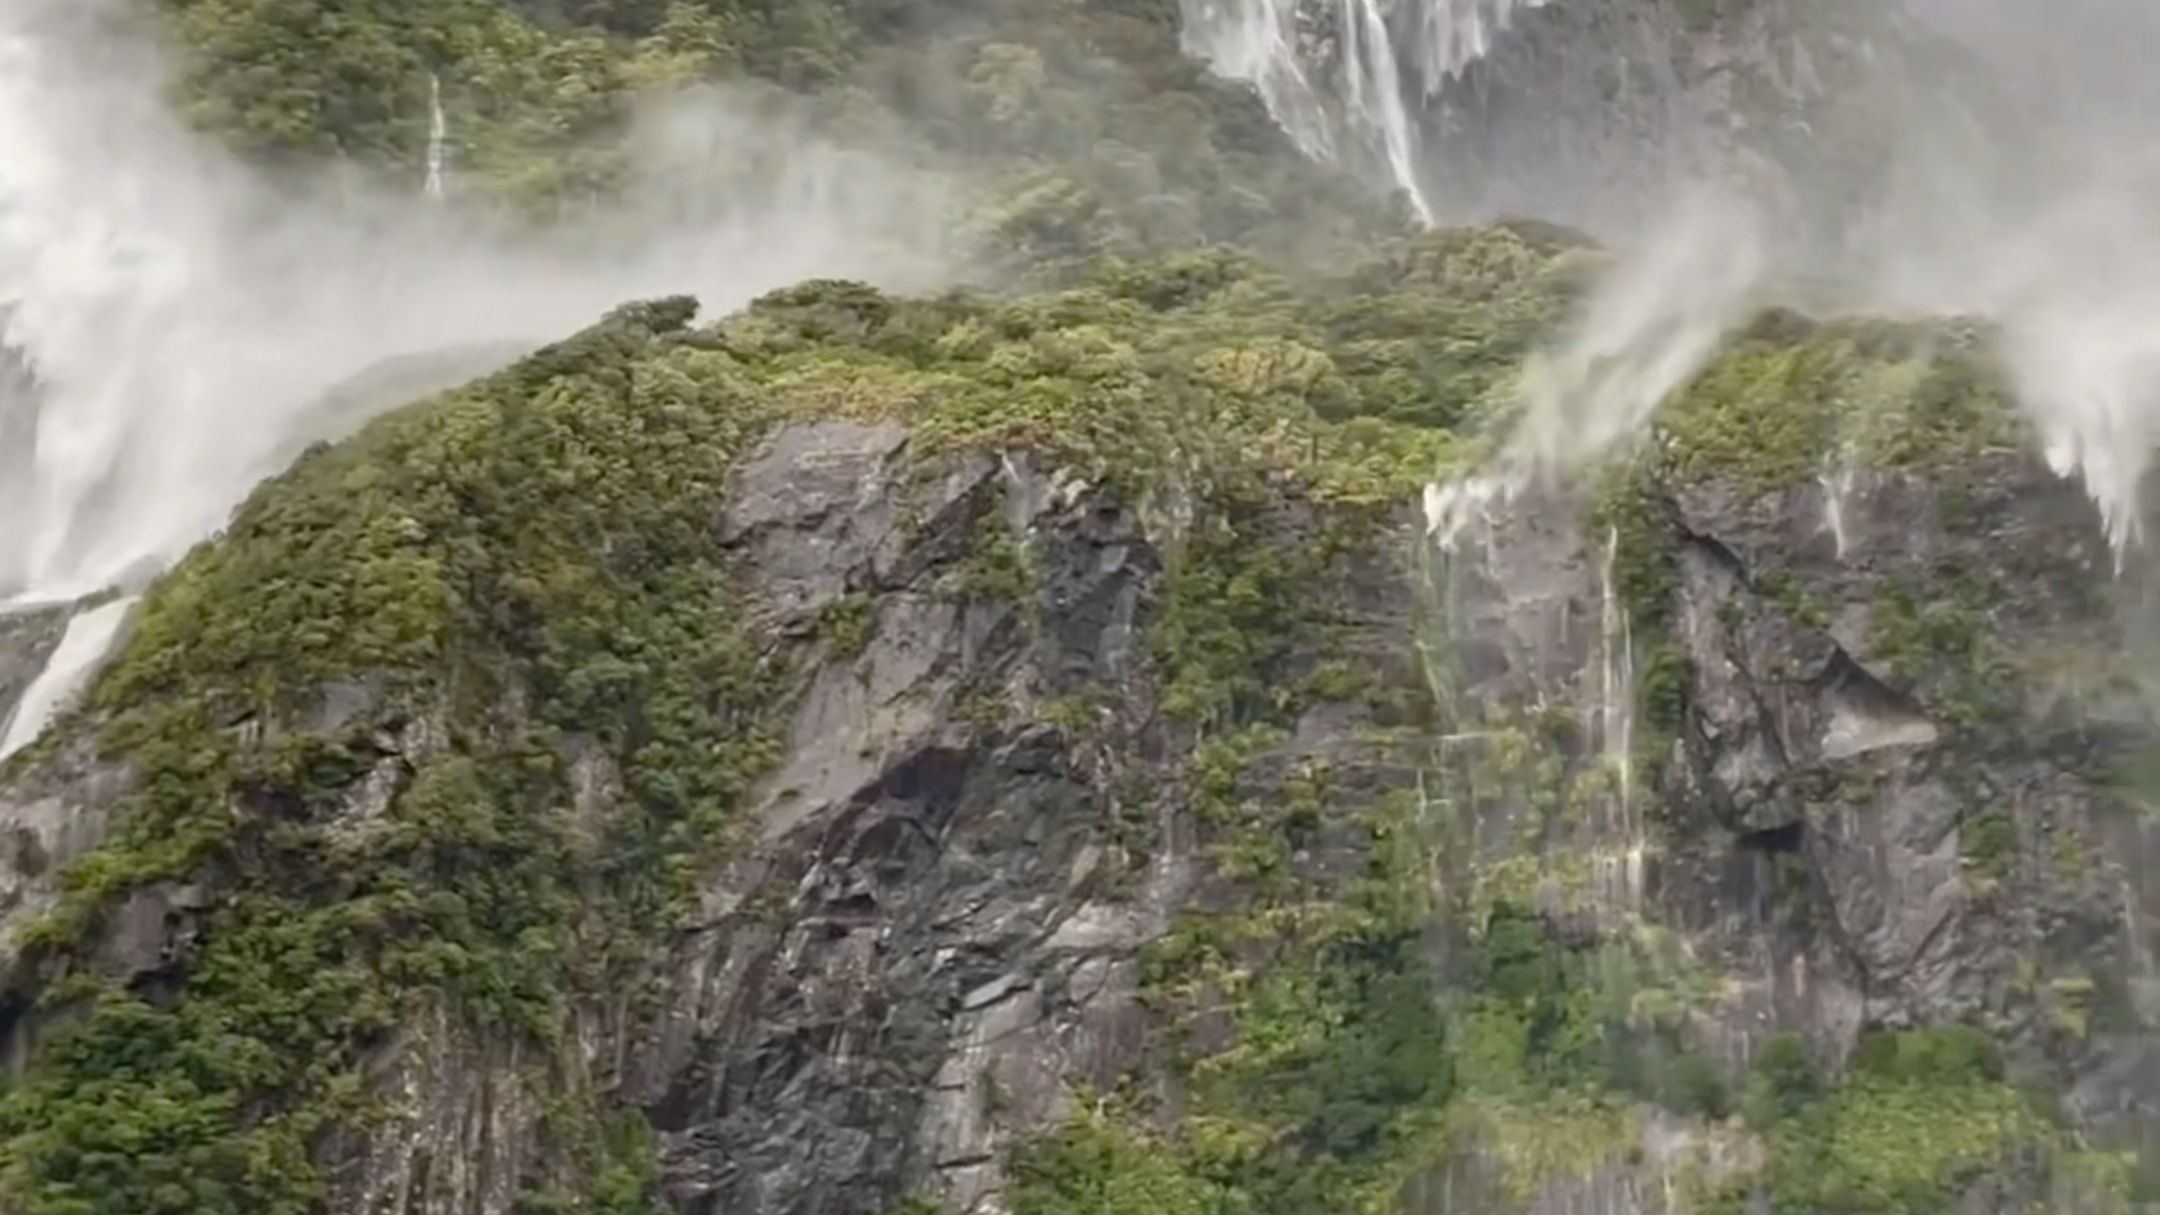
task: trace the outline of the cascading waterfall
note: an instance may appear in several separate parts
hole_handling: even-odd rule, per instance
[[[123,597],[72,616],[62,637],[43,668],[10,713],[4,716],[5,732],[0,735],[0,761],[27,746],[79,692],[110,649],[136,600]]]
[[[1489,53],[1499,35],[1507,29],[1519,11],[1544,7],[1550,0],[1429,0],[1412,4],[1417,16],[1418,35],[1410,44],[1424,98],[1434,98],[1445,84],[1460,77],[1466,68]]]
[[[1253,83],[1274,118],[1309,158],[1326,161],[1334,159],[1336,148],[1328,101],[1318,81],[1311,72],[1304,49],[1308,37],[1301,29],[1299,0],[1181,0],[1181,42],[1186,52],[1207,62],[1224,77]]]
[[[936,182],[892,163],[803,135],[771,117],[752,123],[718,92],[655,105],[634,134],[640,170],[673,190],[664,200],[634,194],[571,241],[515,244],[455,228],[440,215],[449,134],[438,88],[432,88],[426,198],[316,194],[296,201],[186,129],[170,111],[155,50],[128,37],[121,0],[11,0],[0,8],[0,346],[11,360],[0,382],[0,438],[28,445],[4,453],[7,540],[0,544],[0,610],[69,603],[116,588],[135,589],[216,528],[253,484],[280,468],[297,439],[328,438],[318,406],[326,390],[394,357],[462,348],[526,349],[584,326],[625,300],[696,292],[711,315],[789,282],[843,275],[917,289],[951,272],[941,241],[946,202]],[[110,605],[79,621],[38,698],[64,701],[127,609]],[[714,167],[757,158],[768,167],[751,202],[707,186]],[[18,732],[50,715],[33,705],[15,714]]]
[[[1615,566],[1621,554],[1618,528],[1609,528],[1603,548],[1599,571],[1600,610],[1599,713],[1598,750],[1612,786],[1602,805],[1608,820],[1599,826],[1594,851],[1594,904],[1601,912],[1631,915],[1639,911],[1644,888],[1646,837],[1635,815],[1634,727],[1637,714],[1635,664],[1631,623],[1615,581]]]
[[[1394,184],[1405,191],[1421,221],[1429,224],[1434,219],[1419,187],[1413,150],[1415,135],[1404,100],[1399,69],[1386,19],[1380,9],[1380,0],[1344,0],[1340,30],[1344,104],[1353,130],[1367,135]]]
[[[1436,219],[1422,182],[1415,102],[1429,101],[1488,52],[1519,11],[1543,7],[1550,0],[1181,0],[1182,38],[1185,49],[1226,77],[1253,83],[1276,120],[1310,158],[1331,162],[1343,159],[1346,141],[1374,159],[1393,185],[1406,193],[1421,221]],[[1333,67],[1332,81],[1316,74],[1323,64]]]

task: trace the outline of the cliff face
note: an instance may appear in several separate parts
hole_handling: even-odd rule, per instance
[[[1405,500],[1447,436],[1385,421],[1326,423],[1295,386],[1368,414],[1396,399],[1405,351],[1339,371],[1264,308],[1223,309],[1223,296],[1284,299],[1279,284],[1240,262],[1205,258],[1110,275],[1093,291],[999,307],[957,299],[903,305],[848,285],[812,286],[694,335],[680,303],[649,305],[301,460],[143,602],[130,641],[79,714],[11,765],[4,811],[20,844],[8,911],[9,1042],[27,1069],[5,1099],[7,1182],[20,1209],[512,1210],[554,1201],[625,1210],[651,1196],[684,1210],[879,1211],[919,1182],[968,1198],[995,1189],[1007,1133],[1062,1113],[1074,1083],[1113,1080],[1150,1041],[1132,1003],[1140,943],[1164,930],[1193,880],[1180,789],[1196,731],[1286,712],[1328,609],[1301,581],[1367,547],[1375,503]],[[1300,324],[1372,336],[1455,303],[1436,289],[1375,318],[1353,299],[1311,301]],[[1534,317],[1544,279],[1508,285]],[[994,1114],[988,1085],[1010,1086],[1020,1104]],[[95,1113],[123,1092],[139,1119]],[[1501,263],[1540,264],[1510,237]]]
[[[1371,181],[1412,191],[1443,221],[1527,214],[1616,237],[1638,231],[1670,208],[1675,183],[1718,182],[1807,222],[1809,239],[1831,241],[1882,201],[1899,157],[1924,149],[1978,165],[2020,115],[2000,103],[1996,78],[1901,4],[1787,3],[1782,0],[1628,0],[1622,3],[1432,0],[1383,5],[1331,0],[1243,0],[1185,6],[1188,44],[1228,74],[1252,81],[1309,151]]]
[[[2144,1039],[2142,836],[2121,777],[2150,739],[2121,665],[2120,582],[2083,496],[2032,460],[1979,355],[1940,334],[1773,319],[1733,347],[1673,404],[1666,437],[1572,498],[1516,498],[1437,538],[1408,505],[1427,473],[1471,456],[1436,424],[1500,393],[1517,352],[1577,288],[1587,255],[1541,232],[1436,233],[1389,265],[1307,292],[1219,255],[1105,269],[1090,288],[1036,299],[896,301],[848,284],[812,284],[697,330],[685,301],[652,302],[304,457],[144,599],[125,647],[80,710],[5,769],[0,811],[9,826],[5,1027],[18,1076],[0,1102],[0,1178],[13,1211],[1333,1212],[1346,1209],[1679,1211],[1766,1197],[1777,1208],[1923,1212],[2041,1197],[2086,1210],[2128,1190]]]
[[[1451,534],[1443,568],[1457,640],[1447,686],[1481,727],[1511,741],[1543,733],[1638,791],[1634,797],[1514,760],[1458,761],[1458,787],[1481,790],[1470,882],[1493,881],[1580,932],[1625,936],[1653,924],[1677,935],[1683,967],[1647,1013],[1693,1078],[1700,1113],[1737,1111],[1753,1137],[1744,1147],[1662,1127],[1648,1132],[1649,1177],[1633,1144],[1572,1201],[1625,1210],[1699,1209],[1705,1191],[1657,1192],[1677,1164],[1713,1192],[1754,1191],[1781,1210],[2112,1209],[2150,1132],[2134,1095],[2145,1054],[2145,837],[2133,772],[2153,745],[2136,653],[2145,579],[2137,563],[2119,578],[2093,506],[2042,463],[1961,338],[1831,326],[1780,351],[1777,338],[1744,340],[1673,403],[1650,450],[1612,471],[1591,501],[1534,497],[1491,509]],[[1524,774],[1494,790],[1494,770]]]
[[[1170,56],[1161,13],[1017,6],[931,30],[905,5],[837,25],[816,5],[709,27],[678,6],[486,6],[465,66],[544,43],[600,84],[688,53],[827,83],[966,64],[962,96],[911,95],[933,146],[1002,140],[1025,187],[988,213],[1007,267],[1042,270],[1060,289],[899,299],[855,283],[809,282],[702,325],[685,298],[642,302],[458,388],[509,351],[454,351],[382,369],[308,413],[309,448],[132,608],[119,650],[78,706],[0,769],[0,1209],[15,1215],[659,1215],[1338,1215],[1342,1212],[2130,1211],[2144,1195],[2152,1009],[2146,558],[2112,553],[2083,490],[2046,468],[1970,327],[1762,317],[1673,395],[1646,441],[1563,485],[1457,490],[1451,515],[1416,510],[1427,481],[1474,471],[1526,358],[1606,261],[1570,234],[1533,224],[1430,232],[1311,280],[1227,251],[1161,251],[1317,224],[1297,261],[1392,230],[1369,198],[1331,228],[1325,188],[1240,101]],[[229,4],[178,5],[210,61],[259,69],[196,81],[199,107],[256,130],[405,148],[410,62],[359,54],[361,105],[288,123],[248,90],[317,62]],[[1526,47],[1639,44],[1558,4],[1530,11],[1479,71],[1495,128]],[[63,638],[62,612],[0,616],[0,706],[14,705]],[[431,22],[369,10],[384,46],[431,47]],[[499,163],[588,164],[482,128]],[[1076,98],[1143,122],[1116,156]],[[393,396],[433,394],[346,433]],[[1087,55],[1051,45],[1084,21]]]

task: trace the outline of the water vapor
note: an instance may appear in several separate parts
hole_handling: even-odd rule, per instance
[[[273,183],[178,122],[156,48],[106,0],[12,0],[0,9],[0,342],[36,388],[0,392],[1,598],[65,599],[142,578],[218,527],[240,497],[303,442],[354,421],[314,407],[334,385],[395,356],[463,349],[462,375],[576,329],[627,298],[696,293],[710,315],[807,276],[846,276],[916,290],[952,274],[942,180],[866,148],[823,141],[773,96],[713,88],[652,103],[634,130],[632,188],[621,206],[541,234],[458,206],[457,115],[448,114],[430,181],[356,187],[350,179]]]
[[[1589,464],[1644,428],[1664,398],[1712,357],[1724,336],[1767,303],[1860,314],[1981,316],[1994,324],[2013,385],[2058,472],[2083,480],[2119,553],[2139,539],[2139,491],[2160,440],[2160,211],[2160,152],[2149,119],[2160,114],[2160,92],[2129,47],[2160,48],[2160,11],[2130,0],[2070,0],[2059,13],[2014,0],[1918,0],[1919,26],[1885,25],[1898,36],[1874,52],[1877,73],[1844,98],[1843,128],[1868,130],[1867,155],[1823,158],[1778,194],[1747,193],[1703,182],[1669,182],[1693,200],[1649,228],[1620,235],[1621,260],[1548,354],[1530,368],[1521,418],[1475,486],[1438,487],[1427,499],[1436,532],[1448,535],[1466,504],[1557,470]]]

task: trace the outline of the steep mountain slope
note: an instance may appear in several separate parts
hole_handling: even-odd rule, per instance
[[[85,704],[0,769],[0,1026],[13,1067],[0,1100],[0,1209],[27,1215],[246,1212],[1151,1215],[1491,1211],[2128,1211],[2137,1191],[2152,1011],[2142,774],[2153,742],[2135,677],[2144,564],[2123,571],[2085,491],[2043,464],[1976,326],[1762,316],[1674,395],[1654,436],[1589,477],[1437,519],[1414,507],[1428,481],[1477,468],[1526,360],[1609,261],[1570,234],[1530,223],[1425,233],[1322,275],[1284,271],[1397,235],[1397,216],[1368,200],[1312,243],[1269,243],[1359,194],[1321,176],[1230,91],[1176,59],[1166,13],[985,5],[926,32],[909,9],[472,6],[426,20],[387,9],[301,54],[303,5],[176,5],[196,49],[198,112],[272,160],[339,146],[413,166],[426,141],[427,75],[494,100],[453,113],[476,185],[551,200],[610,171],[559,105],[614,122],[612,82],[683,69],[677,37],[799,87],[873,79],[884,55],[966,64],[971,92],[899,116],[968,181],[1023,175],[985,249],[1033,290],[898,298],[853,282],[808,282],[701,326],[686,298],[628,303],[587,330],[310,450],[148,593]],[[0,623],[0,694],[58,640],[51,617]],[[549,97],[476,83],[540,63]],[[1207,237],[1263,243],[1275,258],[1188,248]]]

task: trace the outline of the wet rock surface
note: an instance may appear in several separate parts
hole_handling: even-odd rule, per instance
[[[1443,709],[1451,740],[1548,720],[1570,780],[1619,763],[1619,777],[1582,785],[1573,818],[1537,822],[1535,785],[1488,781],[1468,805],[1472,848],[1445,855],[1471,872],[1542,856],[1536,904],[1565,935],[1618,937],[1661,924],[1716,982],[1717,1009],[1688,1030],[1705,1050],[1739,1068],[1772,1032],[1798,1032],[1834,1064],[1871,1029],[1983,1023],[2096,1134],[2132,1135],[2148,1122],[2138,945],[2121,937],[2124,906],[2155,900],[2136,865],[2146,830],[2115,816],[2109,766],[2147,743],[2106,656],[2123,647],[2118,583],[2085,499],[2033,462],[2008,455],[1970,468],[1956,495],[1917,475],[1858,476],[1767,495],[1705,481],[1670,495],[1654,536],[1599,531],[1584,499],[1518,500],[1458,538],[1419,582],[1387,542],[1344,548],[1314,594],[1333,603],[1339,654],[1397,684],[1422,678],[1410,640],[1435,604],[1445,625]],[[782,427],[741,464],[711,537],[746,579],[762,636],[815,651],[789,696],[791,727],[726,863],[654,958],[652,986],[589,1002],[577,1012],[582,1075],[651,1125],[664,1201],[690,1215],[879,1215],[913,1189],[971,1213],[1006,1209],[1008,1149],[1069,1115],[1075,1092],[1159,1073],[1166,1027],[1143,999],[1142,949],[1189,913],[1244,907],[1249,889],[1208,857],[1185,766],[1195,740],[1165,712],[1147,647],[1162,625],[1170,520],[1015,454],[924,456],[901,426],[827,421]],[[339,1211],[506,1212],[549,1150],[532,1068],[515,1044],[435,1011],[378,1047],[383,1119],[330,1141]],[[131,777],[76,746],[0,788],[0,924],[15,926],[53,906],[57,869],[93,843]],[[1530,1209],[1622,1213],[1671,1211],[1664,1171],[1752,1169],[1766,1149],[1746,1132],[1645,1110],[1628,1148],[1583,1174],[1544,1180]],[[1445,764],[1407,765],[1373,702],[1320,703],[1252,761],[1239,786],[1268,797],[1288,775],[1324,765],[1359,804],[1404,791],[1448,796]],[[183,882],[145,885],[107,915],[93,964],[139,988],[154,988],[202,925],[214,894]],[[335,815],[353,837],[383,829],[390,801],[447,741],[424,714],[370,738]],[[1286,855],[1303,880],[1352,883],[1371,844],[1362,832],[1323,822]],[[580,753],[575,814],[604,819],[623,784],[605,756]],[[372,721],[379,693],[358,683],[326,690],[310,730]],[[0,633],[1,675],[30,663],[57,625],[25,618]],[[1292,497],[1250,525],[1272,544],[1311,535],[1322,517]],[[1430,1187],[1500,1185],[1474,1148]],[[11,1004],[0,1023],[18,1061],[43,1030]],[[2073,1034],[2058,982],[2074,963],[2090,984]],[[1661,546],[1661,581],[1631,576],[1647,542]],[[1299,679],[1317,656],[1292,652],[1271,679]],[[0,987],[23,959],[0,952]]]
[[[1435,214],[1453,219],[1529,215],[1615,238],[1655,223],[1673,205],[1673,182],[1718,183],[1806,222],[1808,238],[1832,247],[1845,237],[1893,159],[1894,113],[1975,164],[1990,154],[1986,139],[2018,119],[1993,92],[1997,75],[1967,60],[1936,26],[1913,20],[1896,6],[1829,3],[1556,3],[1403,6],[1390,22],[1421,192]],[[1340,95],[1343,47],[1371,43],[1370,33],[1344,33],[1342,6],[1305,2],[1296,12],[1298,55],[1338,128],[1361,106]],[[1456,72],[1428,76],[1429,40],[1452,24],[1457,48],[1481,46]],[[1354,169],[1382,181],[1393,175],[1384,157],[1345,130],[1333,140]],[[1300,114],[1291,125],[1326,128],[1328,119]]]
[[[56,608],[23,610],[0,613],[0,733],[4,733],[6,725],[20,699],[36,678],[64,632],[70,608]]]
[[[2156,741],[2127,660],[2148,576],[2135,553],[2121,578],[2083,491],[2026,455],[2002,453],[1946,473],[1888,472],[1835,476],[1773,493],[1714,478],[1670,489],[1657,530],[1628,538],[1667,564],[1647,597],[1615,590],[1613,538],[1565,522],[1585,516],[1583,503],[1547,495],[1516,501],[1458,537],[1440,566],[1459,654],[1457,695],[1496,726],[1559,703],[1593,723],[1613,694],[1601,613],[1609,602],[1664,622],[1631,638],[1639,732],[1652,740],[1649,805],[1635,818],[1606,814],[1591,835],[1649,850],[1640,885],[1592,889],[1591,899],[1626,902],[1626,917],[1679,928],[1694,955],[1722,977],[1722,1012],[1691,1030],[1705,1047],[1740,1062],[1772,1032],[1802,1033],[1827,1060],[1846,1059],[1864,1032],[1979,1024],[2007,1048],[2011,1069],[2041,1090],[2066,1093],[2065,1114],[2106,1141],[2135,1143],[2153,1125],[2129,1078],[2150,1061],[2141,1036],[2098,1029],[2133,1023],[2151,922],[2124,909],[2149,906],[2148,839],[2119,779]],[[1665,1210],[1636,1174],[1550,1209]],[[1546,882],[1547,906],[1568,903]]]

